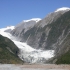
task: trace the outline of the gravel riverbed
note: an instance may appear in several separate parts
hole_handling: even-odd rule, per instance
[[[18,64],[0,64],[0,70],[70,70],[70,65],[61,65],[49,64],[24,64],[22,65]]]

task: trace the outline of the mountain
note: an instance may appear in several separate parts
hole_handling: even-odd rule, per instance
[[[17,64],[22,63],[24,63],[19,59],[18,54],[19,50],[17,46],[9,39],[5,37],[4,38],[1,34],[0,36],[0,63],[7,64],[7,63],[10,64],[14,64],[19,63]]]
[[[67,10],[64,10],[64,11],[62,10],[62,11],[54,12],[47,15],[47,17],[44,18],[45,18],[39,21],[39,22],[37,22],[37,24],[35,24],[34,26],[29,29],[27,28],[28,30],[26,31],[24,30],[23,24],[22,27],[18,26],[19,28],[21,28],[21,29],[18,29],[16,28],[11,32],[12,33],[12,35],[17,36],[17,34],[21,42],[22,41],[22,42],[27,42],[28,45],[32,46],[34,48],[38,49],[39,48],[45,49],[46,48],[46,49],[51,49],[51,48],[54,47],[53,49],[56,48],[53,46],[55,43],[57,41],[58,37],[62,34],[58,35],[58,33],[57,34],[58,36],[57,37],[55,36],[55,37],[53,37],[53,34],[51,34],[51,31],[54,32],[56,34],[57,31],[54,32],[53,28],[55,29],[53,25],[55,25],[56,26],[57,24],[54,24],[57,21],[57,19],[59,19],[64,13],[68,11],[68,9]],[[52,37],[52,39],[50,39],[50,36]],[[56,28],[58,30],[58,29]],[[28,24],[29,24],[29,23]],[[23,28],[22,27],[23,27]],[[21,30],[21,31],[20,31]],[[52,35],[52,36],[51,35]],[[56,37],[56,38],[55,37]],[[54,38],[55,38],[55,39]],[[54,40],[53,39],[54,39]],[[52,46],[52,47],[51,46]]]
[[[28,44],[24,42],[20,42],[18,38],[13,36],[8,32],[6,31],[9,29],[11,29],[11,26],[8,28],[9,27],[0,29],[0,34],[5,37],[10,38],[8,39],[12,40],[19,50],[17,55],[18,55],[19,58],[24,61],[30,63],[44,63],[50,58],[54,56],[53,52],[54,54],[54,50],[45,50],[47,51],[42,50],[38,49],[40,50],[35,49],[28,45],[26,45]],[[16,49],[15,50],[16,52]]]
[[[11,29],[13,27],[9,27],[1,29],[0,30],[0,34],[5,37],[7,37],[11,40],[12,40],[19,50],[17,51],[19,52],[18,55],[20,59],[26,62],[33,63],[55,63],[59,64],[61,63],[65,64],[63,63],[69,64],[70,62],[69,63],[70,59],[70,8],[64,7],[62,8],[60,8],[53,12],[49,14],[44,18],[43,19],[35,18],[28,20],[24,20],[16,26]],[[15,51],[13,52],[16,52],[16,48]]]
[[[18,37],[23,35],[21,34],[24,33],[30,29],[36,24],[38,23],[36,22],[38,22],[42,19],[38,18],[31,18],[33,19],[25,20],[24,20],[16,26],[15,27],[15,28],[12,32],[13,35]]]
[[[25,30],[24,32],[24,27],[20,30],[23,30],[19,32],[21,33],[16,34],[18,30],[18,29],[15,28],[15,30],[11,31],[12,35],[16,36],[17,38],[17,34],[21,42],[25,42],[29,45],[36,49],[51,50],[55,50],[55,60],[56,58],[58,63],[59,60],[62,56],[62,55],[67,53],[68,52],[69,53],[70,48],[69,44],[70,42],[69,38],[70,34],[70,8],[62,7],[64,8],[60,8],[58,9],[54,12],[47,15],[48,16],[38,22],[33,26],[29,29],[27,28],[26,32]],[[59,56],[59,59],[58,58]]]

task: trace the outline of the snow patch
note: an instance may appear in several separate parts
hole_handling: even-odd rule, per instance
[[[63,7],[58,9],[54,12],[64,11],[66,10],[69,11],[70,9],[70,8],[67,7]]]
[[[3,32],[9,29],[13,30],[15,27],[16,26],[9,26],[5,28],[1,28],[0,31],[4,31]]]
[[[23,22],[35,21],[38,22],[42,19],[39,18],[34,18],[27,20],[23,20]]]

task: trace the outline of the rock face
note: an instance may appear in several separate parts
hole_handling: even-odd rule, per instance
[[[62,54],[67,52],[68,50],[69,52],[70,46],[69,47],[70,41],[70,13],[69,9],[65,10],[67,9],[64,10],[61,10],[56,12],[56,11],[52,13],[48,14],[48,16],[38,22],[34,25],[30,27],[27,27],[26,30],[23,26],[23,28],[20,26],[16,27],[12,32],[11,30],[12,35],[16,36],[21,40],[19,41],[26,42],[28,42],[26,43],[34,48],[39,49],[51,50],[51,49],[55,50],[56,58],[58,53],[58,57],[59,56]],[[30,21],[27,23],[30,24]],[[22,29],[19,29],[20,28]]]
[[[19,37],[17,38],[21,38],[23,34],[33,27],[37,22],[41,20],[40,18],[35,18],[28,20],[24,20],[16,26],[15,25],[15,29],[11,32],[13,35]]]
[[[64,12],[68,12],[66,10],[64,11],[54,12],[49,14],[48,16],[36,23],[33,22],[35,21],[30,21],[24,24],[25,23],[20,24],[17,26],[15,28],[11,33],[15,36],[16,36],[21,40],[19,41],[26,42],[31,46],[37,49],[39,48],[46,49],[44,48],[49,49],[55,49],[55,45],[59,39],[60,36],[61,38],[61,36],[64,31],[63,31],[65,27],[63,27],[64,25],[64,23],[63,23],[66,18],[64,19],[59,19],[66,13]],[[29,26],[25,28],[25,24]],[[60,20],[59,21],[59,22],[56,21]],[[34,25],[31,24],[35,23],[34,24]]]

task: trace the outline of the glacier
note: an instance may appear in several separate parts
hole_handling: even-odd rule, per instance
[[[44,63],[49,59],[53,57],[54,57],[54,50],[47,50],[35,49],[28,45],[27,44],[26,42],[20,42],[17,38],[13,36],[8,32],[5,32],[9,29],[13,30],[14,28],[14,26],[12,26],[5,28],[1,28],[0,30],[0,34],[3,36],[8,38],[12,40],[14,43],[20,50],[18,54],[19,58],[24,61],[30,63]]]

